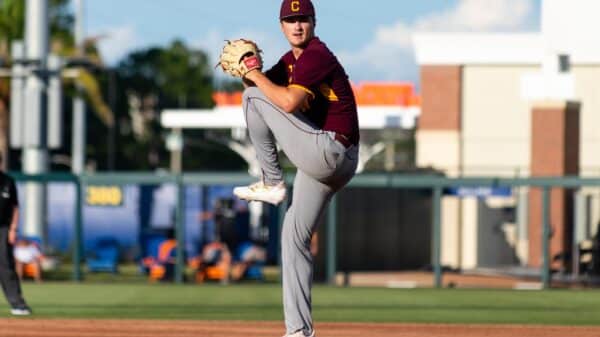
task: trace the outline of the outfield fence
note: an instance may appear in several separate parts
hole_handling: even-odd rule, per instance
[[[432,246],[431,263],[433,267],[435,288],[442,287],[441,238],[441,215],[443,211],[441,204],[444,189],[460,187],[522,187],[539,188],[542,193],[542,245],[540,254],[542,258],[541,275],[541,283],[544,288],[549,288],[551,284],[550,257],[550,246],[549,242],[551,234],[550,215],[550,192],[552,188],[576,188],[600,186],[600,178],[585,178],[572,176],[558,177],[502,178],[496,177],[474,177],[452,178],[436,175],[410,175],[389,173],[391,174],[359,174],[349,183],[349,187],[390,188],[397,189],[430,189],[432,193]],[[183,215],[185,200],[184,186],[189,185],[232,185],[247,184],[256,179],[244,173],[230,173],[216,172],[176,174],[139,172],[129,173],[109,173],[87,174],[78,176],[67,173],[54,173],[39,175],[28,175],[20,173],[10,173],[16,180],[22,182],[36,182],[46,184],[52,182],[70,182],[76,186],[76,201],[74,218],[73,267],[72,277],[76,282],[83,279],[81,268],[83,247],[82,234],[84,221],[82,209],[83,205],[83,192],[88,185],[169,184],[175,184],[177,191],[175,221],[175,234],[178,242],[185,242],[184,220]],[[336,242],[337,224],[337,197],[331,200],[327,214],[326,227],[328,241],[326,245],[326,277],[329,283],[334,284],[337,270]],[[184,280],[184,245],[178,245],[176,255],[175,281],[181,284]],[[283,202],[279,208],[279,221],[281,226],[287,203]],[[286,180],[291,187],[293,181],[293,175],[286,175]]]

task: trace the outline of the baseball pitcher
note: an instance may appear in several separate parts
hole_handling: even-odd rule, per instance
[[[311,293],[313,262],[310,250],[311,236],[323,212],[334,193],[347,184],[354,175],[357,164],[359,133],[356,104],[347,75],[336,57],[315,34],[316,17],[314,7],[310,0],[283,0],[279,16],[281,29],[291,48],[272,68],[264,73],[260,49],[250,40],[237,40],[226,44],[221,55],[220,65],[226,73],[242,78],[246,87],[243,96],[243,108],[251,141],[256,150],[262,171],[262,180],[249,186],[235,188],[233,193],[241,199],[278,204],[286,198],[286,191],[276,146],[277,141],[287,156],[297,168],[291,205],[285,216],[282,235],[282,249],[283,295],[286,336],[315,336],[311,312]]]

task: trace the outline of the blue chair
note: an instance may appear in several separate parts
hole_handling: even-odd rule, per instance
[[[92,250],[90,255],[86,260],[87,265],[89,272],[105,272],[118,273],[119,244],[115,238],[109,237],[105,237],[97,240]]]
[[[261,263],[259,266],[259,264],[250,266],[246,271],[246,272],[244,276],[246,279],[257,280],[263,281],[264,280],[264,276],[263,271],[264,264]]]
[[[263,269],[265,265],[265,261],[255,261],[248,266],[243,276],[244,279],[257,280],[261,281],[264,280],[264,276]],[[254,245],[250,242],[243,242],[237,247],[236,251],[235,260],[242,261],[242,257],[245,251]]]
[[[42,243],[40,238],[36,236],[19,236],[19,238],[25,240],[30,241],[39,246],[40,248],[42,245]]]

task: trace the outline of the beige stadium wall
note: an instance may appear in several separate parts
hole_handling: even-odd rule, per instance
[[[421,67],[421,91],[423,99],[421,115],[416,133],[416,162],[419,167],[431,167],[443,171],[449,176],[458,176],[460,160],[460,135],[461,83],[462,70],[460,66],[454,65],[442,65],[434,66],[426,65]],[[442,229],[441,258],[443,266],[460,267],[460,230],[458,222],[460,199],[453,197],[444,197],[442,201],[442,214],[441,223]]]
[[[418,130],[415,135],[417,145],[416,150],[416,159],[418,167],[431,167],[444,172],[449,176],[454,177],[459,176],[460,154],[460,135],[459,131],[453,130]]]
[[[422,167],[431,166],[444,171],[448,176],[491,175],[513,176],[518,175],[526,176],[529,172],[529,154],[530,113],[529,104],[520,97],[520,79],[523,73],[536,71],[537,67],[501,67],[463,66],[459,78],[460,84],[460,130],[418,130],[416,134],[417,148],[417,164]],[[485,207],[486,201],[473,198],[459,198],[447,196],[443,199],[442,228],[442,263],[455,268],[470,269],[482,266],[489,267],[515,262],[504,257],[517,255],[514,248],[514,242],[507,242],[507,236],[504,230],[512,225],[515,233],[514,224],[501,221],[505,216],[502,207]],[[498,254],[490,254],[490,251],[498,251]],[[507,202],[515,204],[513,198]],[[486,216],[478,216],[484,212]]]
[[[418,130],[416,134],[417,146],[417,164],[422,167],[431,166],[444,171],[450,176],[476,176],[480,175],[513,177],[529,175],[531,119],[531,104],[521,97],[521,78],[525,73],[539,72],[539,66],[486,66],[462,66],[461,73],[460,130]],[[443,236],[442,249],[442,262],[446,265],[467,269],[479,267],[491,267],[517,263],[525,264],[527,260],[527,237],[522,235],[511,238],[511,233],[524,233],[522,226],[526,226],[526,222],[514,223],[504,219],[503,207],[516,204],[514,199],[504,200],[502,206],[487,205],[486,201],[444,197],[442,225]],[[581,121],[581,175],[596,176],[600,175],[600,158],[597,151],[600,146],[600,87],[597,83],[600,78],[600,66],[573,66],[576,82],[576,96],[582,102]],[[599,230],[600,216],[600,189],[585,189],[584,193],[591,198],[587,232],[593,235]],[[499,254],[488,254],[491,247]]]
[[[576,96],[581,102],[581,143],[580,162],[581,174],[585,176],[600,176],[600,157],[599,153],[600,145],[600,66],[573,66],[572,71],[575,76],[575,84]]]
[[[576,82],[575,85],[576,97],[581,100],[581,141],[580,164],[581,175],[596,177],[600,176],[600,87],[600,65],[581,65],[572,67]],[[600,228],[600,189],[596,188],[586,188],[581,192],[589,198],[587,218],[587,227],[585,230],[589,236],[594,236]]]
[[[455,130],[418,130],[415,135],[417,146],[416,160],[419,167],[431,167],[444,172],[447,176],[454,177],[459,176],[460,150],[460,132]],[[461,252],[461,231],[459,221],[461,199],[456,197],[446,196],[442,200],[442,204],[441,225],[442,229],[441,256],[441,261],[444,266],[449,266],[453,268],[460,268]]]
[[[540,68],[533,66],[463,66],[462,107],[462,168],[465,175],[489,175],[512,176],[516,175],[525,176],[529,175],[531,115],[530,103],[521,98],[520,87],[521,76],[526,73],[538,72]],[[581,176],[600,176],[600,157],[597,152],[600,146],[600,65],[584,65],[571,68],[575,78],[575,99],[581,102],[581,153],[580,158]]]
[[[462,169],[464,175],[529,176],[531,119],[531,104],[521,97],[520,83],[522,74],[540,71],[536,66],[464,66],[462,77],[462,130],[461,145]],[[517,237],[515,242],[509,242],[505,231],[498,231],[498,222],[501,217],[502,208],[498,208],[495,216],[493,208],[486,207],[486,217],[481,216],[481,204],[475,206],[471,201],[462,206],[462,220],[463,224],[461,266],[466,269],[477,267],[499,265],[510,263],[510,256],[514,255],[520,263],[526,263],[526,238]],[[600,147],[600,87],[598,83],[600,76],[600,66],[574,66],[572,70],[575,80],[576,100],[582,103],[581,118],[581,153],[580,158],[581,176],[600,176],[600,157],[597,152]],[[600,190],[595,188],[587,188],[582,191],[590,198],[586,231],[592,237],[600,228]],[[483,237],[490,241],[485,244],[496,246],[498,252],[497,257],[481,251],[480,242]],[[508,222],[501,227],[512,229]]]
[[[531,118],[530,103],[521,97],[521,79],[524,74],[539,71],[537,66],[478,66],[463,66],[462,105],[462,137],[461,141],[462,171],[465,176],[497,176],[512,177],[529,175]],[[461,245],[461,268],[466,269],[481,267],[498,267],[524,263],[526,258],[525,250],[518,248],[524,245],[527,238],[515,237],[514,233],[520,232],[518,226],[526,226],[525,223],[518,224],[508,218],[504,208],[515,206],[515,198],[505,198],[492,203],[484,199],[466,199],[463,203],[460,221],[463,225]]]
[[[462,127],[463,168],[465,175],[524,176],[529,175],[531,119],[530,104],[521,97],[521,77],[526,73],[538,71],[538,67],[516,66],[465,66],[463,74]]]
[[[444,172],[447,176],[454,177],[459,176],[459,144],[460,132],[452,130],[422,130],[415,133],[417,148],[416,160],[419,167],[431,167]],[[458,220],[460,216],[460,206],[461,202],[460,198],[445,195],[442,199],[441,230],[442,228],[441,255],[441,261],[444,266],[449,266],[453,268],[460,268],[461,252],[461,241],[459,224]]]

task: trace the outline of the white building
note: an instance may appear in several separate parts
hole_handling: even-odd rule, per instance
[[[600,172],[600,49],[600,21],[596,18],[600,10],[600,2],[596,0],[544,0],[542,7],[542,27],[539,33],[515,34],[416,34],[415,39],[417,61],[421,68],[422,112],[417,130],[417,166],[430,166],[444,171],[450,176],[483,176],[525,177],[532,174],[532,159],[535,155],[532,134],[532,109],[550,106],[567,110],[567,102],[576,102],[580,104],[578,171],[581,176],[597,176]],[[531,232],[527,190],[514,191],[512,198],[493,198],[483,199],[446,196],[443,201],[442,260],[444,264],[460,268],[491,267],[514,264],[516,256],[520,264],[539,265],[536,247],[529,247]],[[588,216],[578,218],[576,240],[595,234],[600,216],[600,193],[596,190],[583,190],[581,194],[586,195]],[[512,207],[518,204],[515,222],[509,224],[505,206]]]

